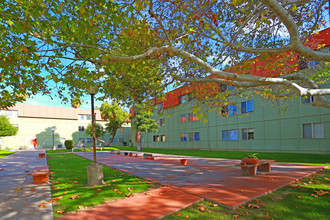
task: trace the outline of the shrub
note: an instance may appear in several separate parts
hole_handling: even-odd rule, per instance
[[[74,146],[74,141],[72,140],[65,140],[64,144],[65,144],[66,149],[72,149]]]

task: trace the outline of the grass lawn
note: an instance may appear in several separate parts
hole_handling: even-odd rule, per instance
[[[164,218],[165,220],[180,219],[239,219],[249,219],[253,220],[258,219],[269,219],[292,220],[297,219],[304,220],[308,219],[319,220],[329,219],[330,213],[330,169],[326,169],[320,173],[302,180],[296,184],[293,184],[288,187],[285,187],[273,193],[255,200],[252,202],[235,210],[231,210],[206,201],[200,202],[188,208],[172,214]]]
[[[323,165],[328,166],[330,162],[330,154],[307,154],[287,153],[283,153],[261,152],[257,152],[259,159],[267,159],[276,160],[276,162],[294,163],[305,164]],[[202,157],[215,158],[238,159],[240,159],[246,156],[247,154],[252,152],[230,151],[216,151],[200,150],[178,149],[169,149],[147,148],[143,148],[143,152],[158,153],[176,155],[197,156]]]
[[[94,206],[107,203],[115,200],[122,199],[129,196],[146,191],[154,185],[143,180],[112,169],[108,167],[104,166],[104,180],[107,184],[93,187],[86,186],[87,180],[87,166],[93,162],[73,154],[47,154],[48,165],[50,166],[50,182],[52,186],[52,190],[53,206],[54,217],[56,218],[62,215],[72,213],[78,212],[82,210],[90,208]]]
[[[120,150],[132,151],[136,151],[136,148],[130,147],[102,147],[103,152],[104,151],[108,151],[115,150],[115,151]],[[72,152],[72,150],[63,149],[60,149],[56,150],[46,150],[46,153],[59,153],[68,152]],[[84,151],[84,149],[74,149],[74,152],[80,152]],[[92,151],[92,148],[86,148],[86,151]],[[96,150],[99,151],[100,151],[100,148],[97,147]]]
[[[14,153],[16,153],[16,151],[12,151],[0,150],[0,158],[2,158]]]

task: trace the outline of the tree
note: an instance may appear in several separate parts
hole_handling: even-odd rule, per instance
[[[99,138],[99,137],[104,136],[106,132],[101,124],[97,123],[95,123],[95,135],[97,140],[101,142],[105,143],[105,141],[100,139]],[[93,136],[92,127],[92,123],[90,123],[85,130],[85,134],[88,136]]]
[[[141,101],[156,96],[160,97],[167,85],[202,84],[230,85],[239,88],[232,94],[227,93],[217,95],[226,97],[249,91],[268,98],[297,95],[314,97],[313,105],[330,108],[330,102],[326,96],[330,95],[329,80],[329,69],[330,54],[318,50],[323,42],[310,35],[325,26],[324,15],[324,6],[329,2],[325,0],[234,0],[216,1],[202,0],[180,1],[167,0],[83,1],[66,0],[59,2],[54,0],[22,1],[5,0],[1,7],[2,19],[0,23],[0,58],[0,95],[8,98],[0,100],[0,107],[5,108],[23,99],[39,92],[47,95],[54,86],[63,101],[68,101],[67,92],[73,98],[82,96],[91,83],[96,84],[104,96],[99,99],[111,97],[131,106],[137,98]],[[300,59],[321,62],[318,66],[303,70],[297,68],[298,55]],[[265,73],[261,75],[252,75],[248,68],[255,64],[258,55]],[[234,68],[236,65],[245,65],[245,68]],[[231,69],[225,71],[226,63]]]
[[[106,124],[106,128],[105,130],[112,136],[107,144],[108,147],[112,142],[117,132],[117,131],[123,124],[124,123],[129,121],[129,113],[125,111],[123,111],[119,104],[117,102],[113,102],[111,106],[108,102],[104,102],[101,106],[100,110],[102,119],[103,119],[109,122]]]
[[[1,115],[0,118],[0,137],[8,136],[12,136],[17,134],[18,129],[10,123],[9,118],[3,115]]]
[[[142,150],[141,141],[141,132],[147,132],[145,133],[153,132],[157,132],[159,127],[159,124],[156,123],[154,119],[151,118],[152,114],[152,113],[145,110],[147,109],[145,105],[145,104],[137,104],[134,108],[134,114],[133,125],[136,129],[136,134],[137,150]]]

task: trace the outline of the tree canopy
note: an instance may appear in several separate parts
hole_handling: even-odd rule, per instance
[[[102,141],[98,139],[99,137],[104,136],[106,132],[103,127],[100,123],[95,123],[95,135],[97,139],[97,140]],[[92,123],[90,123],[85,130],[85,134],[88,136],[93,136],[92,129]]]
[[[37,93],[47,94],[56,91],[61,99],[66,102],[83,95],[91,84],[98,85],[102,100],[111,97],[128,105],[155,97],[160,98],[168,85],[191,85],[211,83],[218,85],[228,85],[238,87],[234,94],[250,91],[264,97],[303,96],[314,96],[313,105],[330,108],[330,102],[326,96],[330,95],[329,80],[329,69],[330,54],[317,50],[323,46],[321,42],[311,41],[310,36],[325,25],[324,10],[328,0],[226,0],[222,1],[204,0],[179,1],[167,0],[116,0],[112,1],[42,0],[31,1],[17,0],[4,0],[0,7],[1,16],[0,23],[0,92],[1,96],[0,107],[5,108]],[[296,67],[298,57],[310,61],[320,61],[320,65],[303,70]],[[256,63],[255,57],[260,55],[264,75],[251,74],[249,67]],[[234,68],[242,65],[246,68]],[[229,97],[229,92],[223,95]]]
[[[1,115],[0,118],[0,137],[9,136],[11,136],[16,135],[16,134],[18,130],[16,127],[11,124],[8,117]]]
[[[100,110],[102,119],[106,120],[108,122],[105,129],[111,136],[111,137],[107,145],[110,145],[112,142],[117,132],[117,131],[124,123],[129,121],[130,117],[129,113],[123,110],[120,105],[116,102],[114,102],[110,105],[108,102],[104,102],[101,106]]]

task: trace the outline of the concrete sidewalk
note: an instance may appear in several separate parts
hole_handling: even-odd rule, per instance
[[[33,184],[33,179],[31,175],[35,167],[42,166],[47,166],[47,162],[46,158],[39,158],[38,154],[45,151],[21,151],[0,159],[0,219],[3,220],[9,219],[13,220],[31,220],[38,219],[52,220],[53,216],[52,203],[46,204],[45,202],[51,198],[50,188],[49,184]]]

